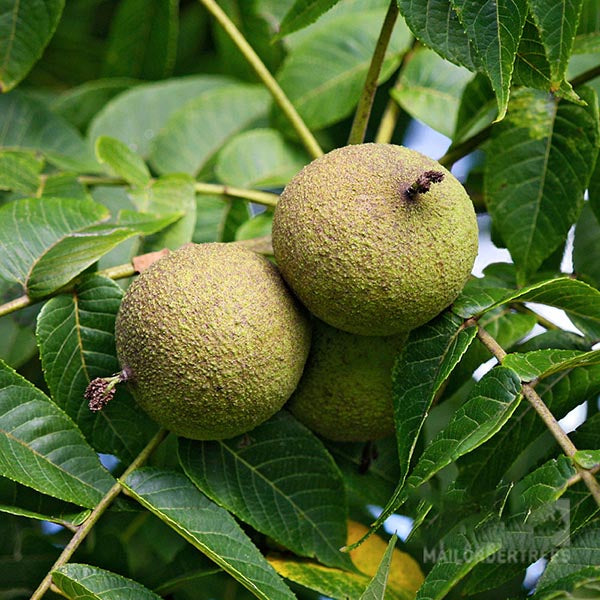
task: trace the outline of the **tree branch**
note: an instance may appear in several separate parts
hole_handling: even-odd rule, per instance
[[[260,58],[241,33],[215,0],[199,0],[220,24],[243,55],[246,60],[256,73],[270,93],[276,103],[281,109],[294,128],[310,155],[314,158],[321,156],[323,152],[318,143],[285,93],[268,70]]]
[[[31,597],[31,600],[40,600],[51,585],[52,581],[52,572],[67,563],[68,561],[102,515],[123,489],[122,484],[118,480],[110,489],[94,509],[86,521],[76,529],[77,531]],[[122,475],[120,479],[126,479],[129,474],[144,464],[164,439],[168,432],[162,428],[149,442],[146,446],[134,460]]]
[[[360,99],[357,106],[348,140],[348,144],[359,144],[363,143],[377,87],[378,80],[389,42],[398,14],[397,0],[391,0],[388,10],[385,17],[375,49],[373,54]]]
[[[541,418],[567,456],[573,457],[577,449],[568,436],[563,430],[554,416],[537,393],[531,383],[526,383],[522,382],[522,393]],[[466,322],[477,324],[477,335],[480,340],[501,364],[507,354],[494,338],[480,325],[474,319],[470,319]],[[598,505],[600,506],[600,484],[591,472],[575,464],[580,475]]]

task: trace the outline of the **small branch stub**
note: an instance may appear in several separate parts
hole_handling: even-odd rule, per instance
[[[116,385],[130,379],[131,375],[129,369],[123,369],[122,371],[110,377],[100,378],[96,378],[90,381],[84,393],[84,397],[88,402],[88,406],[91,411],[97,412],[102,410],[113,398],[116,392]]]
[[[417,179],[405,192],[408,198],[413,199],[416,195],[427,193],[430,189],[432,184],[441,182],[444,178],[444,174],[438,171],[432,171],[428,171],[419,176]]]

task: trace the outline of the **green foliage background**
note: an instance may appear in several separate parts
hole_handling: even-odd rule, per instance
[[[213,0],[84,0],[0,0],[0,371],[0,599],[46,598],[317,598],[319,593],[336,598],[528,598],[524,574],[535,558],[548,561],[531,598],[600,598],[600,486],[596,477],[600,460],[600,169],[599,165],[600,5],[596,0],[397,0],[250,0],[220,0],[219,5],[241,35],[228,33],[216,20]],[[452,139],[441,162],[447,166],[474,152],[466,186],[478,212],[490,216],[494,244],[509,250],[513,264],[491,264],[481,278],[472,278],[454,305],[412,334],[393,371],[396,436],[369,446],[321,441],[284,410],[242,439],[198,443],[166,435],[140,411],[124,388],[100,414],[90,413],[82,394],[90,379],[115,373],[114,320],[137,255],[190,242],[240,242],[267,254],[273,209],[282,186],[318,153],[345,145],[375,50],[384,50],[366,141],[401,143],[412,117]],[[370,524],[372,505],[384,507],[376,526],[395,511],[415,520],[408,540],[392,539],[376,573],[359,573],[345,551],[347,518]],[[426,576],[420,589],[393,582],[394,572],[415,570],[408,558],[398,568],[391,558],[394,545],[414,557]],[[580,333],[566,331],[536,313],[539,303],[562,309]],[[243,36],[275,79],[275,86],[260,75],[236,45]],[[554,423],[583,403],[587,417],[568,437]],[[316,141],[273,99],[278,85]],[[573,272],[559,271],[571,231]],[[476,382],[473,373],[494,356],[499,363]],[[395,23],[388,45],[378,41],[383,23]],[[70,543],[75,554],[54,564]]]

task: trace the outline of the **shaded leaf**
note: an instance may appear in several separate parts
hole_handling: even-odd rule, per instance
[[[61,524],[68,523],[75,526],[83,523],[90,514],[89,510],[82,511],[79,507],[45,495],[8,479],[1,477],[0,482],[0,512]]]
[[[40,151],[52,162],[62,168],[82,172],[96,172],[99,168],[91,152],[85,144],[79,133],[65,120],[49,111],[42,102],[26,96],[17,91],[13,91],[9,94],[0,96],[0,148],[7,148]]]
[[[98,458],[75,425],[66,414],[47,398],[45,394],[4,364],[0,362],[0,475],[49,495],[84,507],[93,508],[102,498],[114,483],[112,476],[103,468]]]
[[[511,491],[511,497],[515,500],[516,508],[519,512],[527,514],[544,506],[552,503],[562,496],[569,486],[569,481],[577,472],[574,466],[573,461],[565,456],[561,455],[556,459],[551,459],[524,477]]]
[[[178,0],[125,0],[120,3],[112,21],[108,41],[104,71],[104,76],[125,76],[143,79],[158,79],[166,77],[172,71],[176,58],[178,23]]]
[[[574,53],[596,52],[600,50],[600,7],[595,0],[583,0],[579,23],[573,49]]]
[[[443,59],[433,51],[423,47],[418,47],[414,52],[402,71],[398,82],[391,91],[392,97],[414,118],[418,119],[448,137],[452,137],[455,130],[460,99],[466,86],[472,75],[465,67],[459,67]]]
[[[478,449],[458,460],[459,472],[456,482],[458,488],[465,489],[467,494],[478,497],[487,491],[495,489],[498,483],[515,463],[523,451],[535,445],[548,448],[548,452],[554,450],[556,446],[549,436],[546,426],[528,402],[522,402],[509,421],[498,434]],[[536,386],[536,390],[548,408],[557,419],[561,419],[571,410],[589,398],[594,398],[600,391],[600,366],[593,365],[559,373],[544,380]]]
[[[481,62],[464,29],[454,9],[450,0],[398,0],[400,10],[415,37],[446,59],[456,64],[461,65],[470,70],[475,70],[480,66]]]
[[[480,59],[481,65],[489,77],[497,99],[498,107],[498,120],[503,119],[507,109],[512,75],[516,53],[527,14],[526,0],[450,0],[472,44]]]
[[[100,162],[107,165],[112,173],[122,177],[131,185],[144,186],[150,182],[150,173],[142,158],[129,149],[129,147],[119,140],[105,136],[100,136],[95,143],[96,156]]]
[[[492,137],[486,166],[485,181],[486,204],[517,267],[521,282],[525,281],[566,238],[569,229],[576,220],[583,205],[583,194],[591,173],[590,165],[594,164],[598,145],[598,112],[596,94],[587,88],[580,88],[579,92],[589,105],[584,107],[550,98],[544,93],[528,90],[515,91],[507,121],[499,126]]]
[[[346,542],[346,526],[347,512],[342,478],[336,466],[320,441],[287,412],[279,412],[268,421],[249,432],[250,443],[245,443],[241,437],[212,442],[196,442],[189,440],[180,440],[179,449],[180,461],[187,475],[208,497],[260,531],[300,556],[316,557],[321,563],[344,568],[352,567],[348,555],[340,553],[339,548]]]
[[[135,581],[99,568],[83,564],[71,563],[62,566],[52,572],[52,582],[69,598],[83,598],[91,600],[120,600],[124,598],[128,600],[159,600],[159,596]]]
[[[326,28],[319,28],[305,36],[285,60],[277,76],[278,82],[308,126],[313,129],[320,129],[337,122],[350,114],[359,98],[384,18],[386,7],[371,9],[342,15],[329,21]],[[403,22],[398,21],[390,40],[379,79],[380,83],[389,78],[399,63],[402,53],[407,49],[410,42],[410,34]],[[289,130],[288,125],[281,114],[277,112],[277,123]],[[315,56],[319,56],[319,66],[315,69]]]
[[[86,131],[91,120],[116,96],[138,84],[137,80],[126,78],[105,78],[86,82],[78,86],[68,89],[54,99],[50,106],[53,112],[62,117],[82,132]]]
[[[409,466],[420,432],[436,394],[468,348],[476,335],[476,326],[464,327],[461,319],[446,311],[427,324],[411,332],[409,339],[397,360],[393,370],[393,399],[399,462],[401,473],[401,477],[394,493],[373,525],[374,529],[380,526],[384,521],[405,499],[403,489]]]
[[[4,0],[0,5],[0,92],[7,92],[16,86],[27,74],[31,68],[40,57],[55,31],[64,7],[64,0],[39,0],[23,3]]]
[[[135,471],[125,479],[124,485],[138,502],[151,511],[258,597],[267,600],[278,600],[282,598],[295,598],[292,593],[274,571],[228,512],[218,507],[201,494],[187,478],[179,473],[151,468],[143,468]]]
[[[202,75],[139,85],[133,89],[119,95],[108,103],[95,117],[90,124],[88,137],[92,145],[100,135],[106,135],[120,140],[129,146],[131,150],[144,158],[148,157],[152,143],[171,115],[191,100],[210,90],[231,85],[231,79],[215,75]]]
[[[101,411],[93,413],[89,408],[83,394],[90,380],[106,376],[119,371],[114,338],[114,323],[123,294],[121,288],[111,280],[97,275],[92,275],[85,278],[77,287],[74,293],[61,295],[48,301],[38,316],[37,334],[42,364],[46,380],[54,401],[75,421],[97,451],[115,455],[127,463],[137,456],[157,429],[157,425],[138,408],[126,390],[120,389],[117,397]]]
[[[266,188],[282,187],[310,161],[309,157],[300,149],[286,141],[278,131],[271,129],[254,129],[235,136],[222,148],[216,161],[215,172],[220,181],[226,184],[246,188],[262,187]]]
[[[398,537],[394,534],[391,538],[385,553],[380,563],[378,570],[362,595],[361,594],[360,600],[384,600],[386,597],[386,591],[390,570],[394,548]]]
[[[279,32],[274,39],[279,39],[293,32],[306,27],[317,20],[320,16],[336,4],[340,0],[296,0],[292,6],[285,15],[280,25]]]
[[[475,338],[477,330],[476,326],[463,327],[462,321],[450,313],[444,313],[431,322],[412,332],[404,349],[398,358],[393,373],[393,394],[399,462],[402,474],[401,483],[406,477],[410,461],[420,432],[436,394],[442,384],[452,371]]]
[[[577,224],[575,230],[573,253],[573,264],[574,270],[577,276],[585,280],[596,288],[600,288],[600,247],[597,240],[600,239],[600,223],[592,209],[591,202],[586,202],[584,206]]]
[[[39,175],[44,165],[44,161],[38,157],[32,152],[22,151],[6,151],[0,151],[0,189],[5,190],[12,190],[27,195],[34,195],[37,191],[40,182]]]
[[[454,142],[457,143],[478,133],[493,122],[496,118],[498,114],[497,105],[493,90],[488,79],[485,75],[478,73],[464,88],[457,113],[455,130],[452,136]]]
[[[192,239],[195,243],[212,242],[219,241],[224,220],[229,207],[229,203],[225,201],[223,197],[200,194],[196,194],[196,221]]]
[[[538,29],[532,20],[528,18],[525,23],[517,54],[513,76],[513,84],[551,92],[559,98],[564,98],[579,104],[585,104],[565,79],[554,82],[549,61]]]
[[[232,84],[207,91],[185,105],[171,116],[153,141],[149,159],[159,173],[182,172],[195,176],[209,161],[230,137],[244,130],[266,113],[270,100],[269,94],[262,86],[251,84]]]
[[[462,531],[458,530],[445,537],[443,545],[429,550],[429,560],[436,561],[426,577],[425,581],[417,593],[416,600],[441,600],[453,588],[472,570],[480,563],[500,549],[501,543],[498,539],[481,539],[472,531],[466,530]]]
[[[529,7],[537,25],[550,67],[552,85],[554,89],[558,89],[565,76],[566,71],[579,21],[583,0],[528,0]]]
[[[556,597],[548,593],[553,591],[567,589],[579,580],[600,579],[600,528],[600,523],[596,522],[576,536],[567,547],[561,549],[553,556],[539,580],[533,598],[538,600]]]

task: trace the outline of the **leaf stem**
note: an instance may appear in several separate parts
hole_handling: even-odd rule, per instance
[[[215,0],[199,0],[220,24],[241,52],[246,60],[256,73],[270,93],[274,100],[290,122],[309,153],[313,158],[317,158],[323,154],[322,149],[287,96],[256,53],[239,30]]]
[[[197,182],[195,185],[195,191],[200,194],[210,194],[221,195],[243,199],[269,207],[275,207],[279,199],[278,194],[256,190],[249,190],[225,185]]]
[[[73,554],[102,515],[123,489],[122,484],[118,480],[110,489],[94,509],[86,521],[76,529],[77,531],[31,597],[31,600],[40,600],[52,584],[52,572],[67,563]],[[167,431],[161,428],[140,453],[133,461],[121,476],[123,480],[132,472],[144,464],[155,450],[165,438]]]
[[[577,449],[568,436],[563,430],[557,420],[536,391],[531,383],[527,383],[521,382],[522,392],[525,397],[544,422],[559,445],[568,457],[573,457]],[[496,358],[501,363],[507,354],[494,338],[482,327],[477,322],[477,337]],[[600,505],[600,484],[591,472],[575,464],[580,475],[599,507]],[[475,319],[470,319],[466,322],[472,323],[476,323]]]
[[[375,138],[375,143],[390,143],[392,139],[397,123],[400,112],[400,106],[391,96],[388,101],[380,122]],[[394,85],[394,89],[400,88],[401,83],[401,79],[404,69],[413,57],[415,50],[419,44],[418,40],[414,37],[411,47],[403,56],[396,81]]]
[[[357,106],[348,140],[348,144],[359,144],[363,143],[377,87],[379,77],[394,26],[396,22],[398,14],[397,0],[391,0],[390,4],[381,29],[366,77],[365,83]]]

